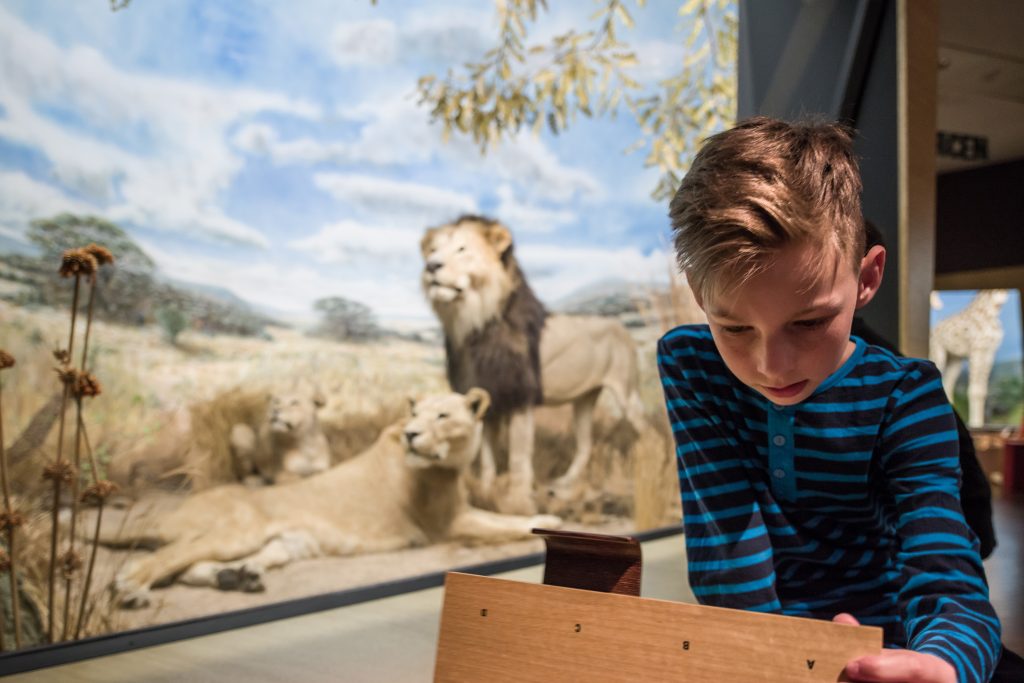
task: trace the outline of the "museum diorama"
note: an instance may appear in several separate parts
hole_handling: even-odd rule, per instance
[[[1024,54],[1009,36],[1024,23],[1013,1],[985,0],[976,11],[952,0],[714,0],[566,3],[527,0],[379,3],[92,0],[75,4],[15,0],[0,8],[0,673],[74,681],[76,661],[117,662],[118,653],[243,629],[431,588],[430,611],[388,606],[388,625],[409,621],[390,644],[344,643],[309,656],[380,679],[491,680],[874,680],[851,663],[895,650],[940,661],[934,680],[998,681],[1024,646],[1019,537],[1024,476],[1024,255],[1019,234],[1024,216]],[[757,259],[722,249],[705,268],[686,251],[694,212],[723,217],[696,174],[721,182],[712,143],[736,125],[773,129],[774,121],[796,121],[800,145],[829,127],[857,175],[858,300],[835,381],[870,391],[891,375],[845,376],[855,362],[905,368],[904,357],[926,359],[935,381],[877,396],[810,401],[800,377],[757,390],[735,358],[752,358],[758,317],[787,299],[756,294],[767,305],[727,309],[720,302],[779,280],[770,257],[726,286],[700,279],[718,262],[731,277]],[[951,631],[928,635],[922,619],[888,617],[885,604],[930,616],[933,596],[910,595],[942,572],[919,559],[941,554],[972,600],[962,623],[944,596]],[[907,503],[916,478],[907,452],[940,444],[949,478]],[[874,420],[857,412],[851,432],[823,420],[871,405],[888,410],[860,468],[856,443]],[[751,213],[771,229],[751,246],[781,255],[785,220],[765,209]],[[891,490],[870,478],[864,504],[849,487],[890,469],[907,477]],[[744,158],[739,170],[778,184],[769,156]],[[677,587],[660,600],[641,590],[641,567]],[[824,207],[842,171],[833,159],[815,177]],[[898,435],[947,413],[949,424],[901,443]],[[846,599],[845,576],[863,613],[823,614]],[[821,354],[826,336],[802,343],[795,366]],[[819,335],[836,313],[786,325]],[[492,575],[542,564],[540,582]],[[255,654],[245,675],[285,675]],[[741,384],[711,412],[696,399]],[[740,468],[753,483],[701,478]],[[915,414],[903,405],[924,395],[941,403]],[[186,666],[176,673],[153,669],[153,680],[189,680]],[[123,664],[125,674],[148,677],[142,660]],[[822,441],[846,451],[824,463]],[[818,215],[788,199],[779,210]],[[236,676],[227,662],[207,675]],[[882,555],[892,563],[864,578]],[[827,239],[813,260],[828,260]]]

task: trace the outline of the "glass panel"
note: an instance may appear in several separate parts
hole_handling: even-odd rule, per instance
[[[944,383],[955,407],[971,427],[1000,427],[1021,425],[1024,398],[1022,375],[1021,311],[1019,290],[964,290],[933,292],[931,322],[931,356],[943,373]]]
[[[475,0],[416,3],[259,2],[14,1],[0,8],[0,347],[17,361],[2,373],[2,414],[12,509],[21,515],[13,549],[18,596],[1,576],[6,649],[15,643],[11,604],[19,607],[22,647],[195,617],[540,550],[532,525],[617,533],[679,523],[677,480],[654,355],[654,342],[669,326],[700,319],[691,296],[674,272],[665,202],[697,141],[729,125],[735,106],[735,5],[717,2],[708,14],[662,2],[595,15],[591,4],[560,3],[531,17],[530,3],[500,3],[511,15]],[[537,306],[488,338],[511,296],[526,297],[523,277],[550,314],[543,333],[515,327],[541,311]],[[492,389],[450,397],[449,375],[491,353],[472,380]],[[532,402],[530,346],[541,345],[540,385],[549,403],[525,418],[518,404]],[[464,214],[487,215],[449,233],[426,233]],[[463,99],[436,94],[450,68]],[[503,118],[493,141],[481,127],[494,110]],[[480,457],[482,433],[492,445],[493,472]],[[491,60],[479,81],[464,64]],[[592,438],[589,461],[569,465]],[[518,96],[513,89],[520,74],[530,83]],[[492,514],[464,516],[469,503]]]

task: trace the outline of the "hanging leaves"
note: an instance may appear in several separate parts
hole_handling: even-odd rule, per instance
[[[662,175],[651,196],[660,200],[671,197],[702,139],[724,128],[734,119],[736,103],[737,13],[732,0],[687,0],[678,11],[690,30],[685,40],[686,54],[677,74],[647,90],[628,72],[640,65],[636,53],[617,36],[635,24],[624,0],[601,0],[591,19],[595,27],[581,32],[571,30],[553,37],[549,43],[528,46],[528,24],[536,21],[539,9],[547,9],[545,0],[498,0],[499,38],[497,46],[487,51],[481,61],[466,64],[461,70],[449,70],[443,79],[429,74],[418,80],[419,103],[429,106],[431,119],[443,123],[445,140],[454,132],[471,136],[482,152],[525,127],[537,132],[545,125],[555,135],[570,127],[578,114],[615,116],[623,105],[635,118],[643,134],[626,152],[647,148],[644,165],[660,168]],[[635,7],[644,8],[644,0],[635,0]]]

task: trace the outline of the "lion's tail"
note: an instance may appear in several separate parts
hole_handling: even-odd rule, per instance
[[[132,508],[124,509],[112,508],[108,506],[103,510],[99,532],[96,538],[99,544],[115,548],[135,548],[152,549],[164,544],[165,540],[160,538],[154,531],[153,519],[144,514],[133,514]],[[85,540],[92,540],[99,512],[97,508],[83,510],[82,520],[78,527],[78,534]]]

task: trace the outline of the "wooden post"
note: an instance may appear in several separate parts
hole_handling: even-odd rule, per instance
[[[929,297],[933,286],[935,262],[935,231],[938,37],[938,4],[936,0],[898,0],[897,12],[898,88],[898,172],[899,346],[904,355],[927,358],[930,315]]]

